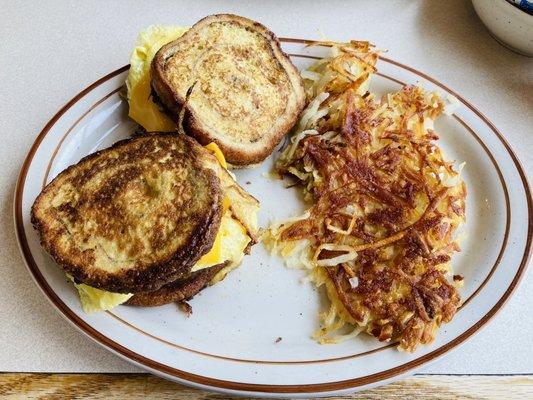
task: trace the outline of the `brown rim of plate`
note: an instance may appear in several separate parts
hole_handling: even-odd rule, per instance
[[[533,208],[530,188],[524,171],[518,159],[508,143],[501,133],[482,113],[454,91],[425,74],[391,59],[380,57],[384,61],[405,69],[424,78],[456,96],[461,101],[489,126],[509,153],[520,175],[525,192],[528,209],[528,234],[522,260],[515,276],[503,295],[488,313],[475,324],[453,340],[428,354],[399,366],[377,373],[362,377],[340,381],[316,384],[282,385],[257,384],[227,381],[194,374],[173,368],[149,359],[126,348],[106,337],[86,323],[69,309],[52,290],[41,274],[31,255],[25,235],[22,217],[22,202],[23,186],[28,168],[37,149],[48,132],[58,119],[77,101],[97,86],[128,69],[127,65],[101,78],[83,90],[58,111],[56,115],[47,123],[34,142],[22,166],[15,192],[15,220],[17,237],[25,260],[34,278],[45,295],[71,323],[94,340],[116,353],[155,372],[172,376],[197,385],[203,385],[219,389],[254,392],[273,393],[299,393],[324,392],[347,389],[370,384],[406,373],[415,368],[440,356],[463,342],[482,327],[498,312],[517,286],[527,265],[530,254],[533,231]],[[299,39],[279,38],[283,42],[309,44],[315,41]]]

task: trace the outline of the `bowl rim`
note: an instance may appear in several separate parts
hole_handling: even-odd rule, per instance
[[[507,3],[509,7],[515,11],[510,11],[518,15],[525,15],[532,19],[533,22],[533,14],[527,11],[521,7],[512,0],[499,0],[500,2]]]

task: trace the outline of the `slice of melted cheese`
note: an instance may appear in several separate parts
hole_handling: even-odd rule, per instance
[[[135,46],[130,59],[130,70],[126,81],[127,89],[127,97],[129,104],[129,117],[134,120],[142,126],[149,132],[158,131],[167,132],[176,131],[176,124],[167,116],[161,112],[158,106],[153,102],[151,94],[150,77],[150,73],[151,61],[159,49],[164,45],[182,36],[189,29],[184,27],[174,26],[150,26],[139,33]]]
[[[244,255],[244,251],[251,240],[242,224],[232,216],[230,208],[231,202],[227,196],[223,201],[223,213],[219,230],[216,236],[210,251],[201,257],[199,261],[192,267],[191,272],[193,272],[229,261],[228,265],[219,272],[210,283],[212,285],[222,280],[228,273],[239,265]],[[83,310],[89,314],[99,311],[109,310],[127,301],[133,294],[128,294],[114,293],[99,289],[83,284],[74,284],[78,291]],[[215,143],[211,143],[204,147],[213,153],[223,167],[228,168],[223,154]]]

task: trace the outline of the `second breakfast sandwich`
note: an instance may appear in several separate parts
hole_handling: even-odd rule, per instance
[[[140,34],[131,62],[132,67],[128,79],[130,115],[149,131],[153,128],[153,119],[158,110],[150,106],[151,115],[147,115],[145,106],[137,119],[131,108],[137,109],[139,102],[146,103],[150,93],[146,93],[148,65],[152,99],[169,118],[159,117],[166,129],[173,130],[172,123],[181,125],[186,133],[196,138],[201,144],[216,143],[232,166],[244,166],[256,164],[264,160],[294,125],[305,104],[305,95],[300,74],[280,47],[279,41],[274,34],[261,24],[243,17],[227,14],[205,17],[188,30],[177,27],[151,27]],[[135,89],[144,86],[144,92]]]
[[[59,174],[38,196],[32,208],[32,222],[40,236],[42,246],[65,271],[76,285],[85,311],[90,312],[109,309],[126,301],[133,305],[152,306],[189,299],[209,284],[217,283],[232,269],[239,265],[244,255],[257,240],[256,214],[260,204],[239,186],[224,168],[225,162],[216,146],[203,147],[186,135],[164,134],[146,135],[126,140],[88,156]]]

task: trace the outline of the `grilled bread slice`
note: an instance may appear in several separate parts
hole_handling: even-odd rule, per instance
[[[155,290],[190,272],[193,265],[211,249],[220,225],[223,195],[219,179],[203,158],[213,157],[192,139],[184,135],[160,134],[121,141],[109,148],[88,156],[59,174],[39,195],[32,208],[32,222],[39,233],[42,245],[58,264],[76,280],[97,288],[113,292],[130,293]]]
[[[148,292],[142,292],[134,294],[126,303],[130,305],[145,307],[159,306],[174,302],[179,302],[191,299],[194,296],[205,288],[215,276],[215,275],[225,267],[227,263],[224,263],[192,273],[186,278],[179,279],[154,291]]]
[[[221,14],[207,17],[198,22],[180,38],[162,47],[153,59],[151,69],[151,83],[155,100],[161,103],[169,116],[179,123],[181,117],[184,130],[203,144],[214,142],[220,147],[228,162],[235,166],[244,166],[259,163],[267,157],[285,134],[292,128],[304,106],[305,95],[301,78],[298,71],[281,49],[277,37],[260,23],[235,15]]]

